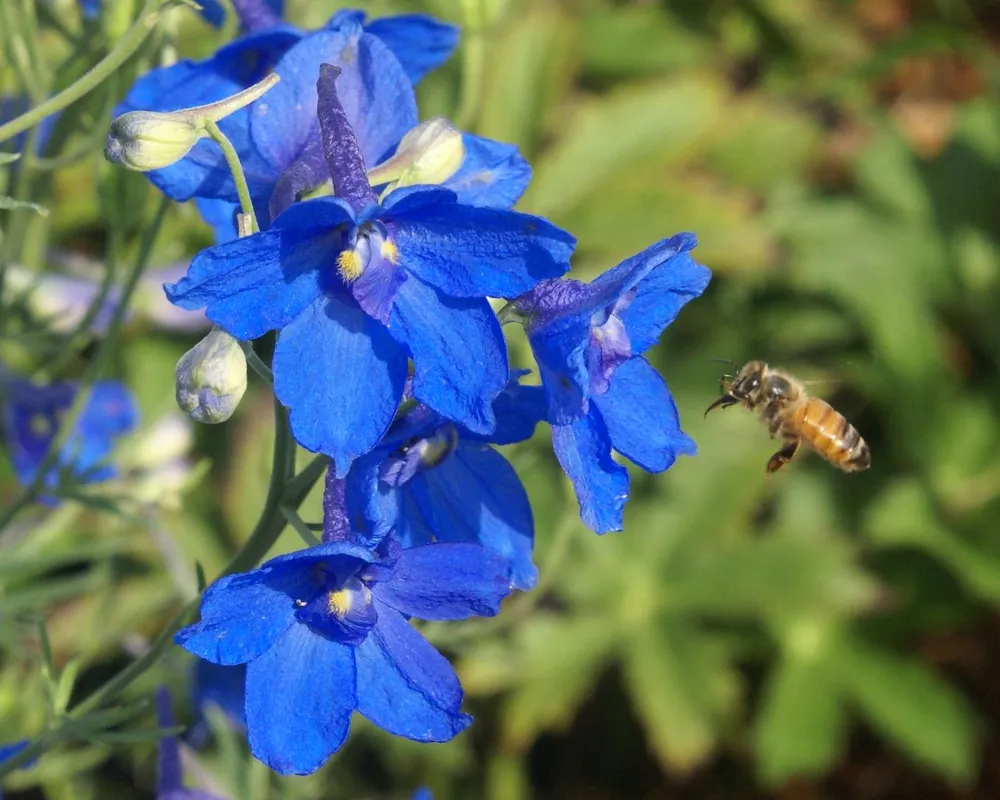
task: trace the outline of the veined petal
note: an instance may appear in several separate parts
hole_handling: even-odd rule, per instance
[[[487,445],[461,441],[455,452],[436,467],[426,471],[413,481],[412,492],[423,515],[435,533],[437,540],[444,542],[475,542],[500,555],[508,566],[510,577],[506,582],[521,590],[531,589],[537,581],[537,571],[532,561],[534,530],[532,511],[525,489],[513,468],[504,457]],[[423,617],[421,613],[401,608],[404,612]]]
[[[531,438],[538,423],[547,419],[548,413],[548,402],[545,387],[533,385],[521,385],[515,377],[493,403],[493,407],[496,418],[496,429],[486,437],[463,432],[463,438],[474,440],[488,441],[493,444],[504,445],[521,442]]]
[[[607,429],[613,447],[645,470],[651,472],[662,472],[673,464],[678,454],[695,455],[697,448],[692,439],[681,431],[676,406],[664,380],[644,358],[637,356],[624,363],[616,370],[607,393],[593,398]]]
[[[491,403],[505,386],[508,376],[505,339],[487,300],[447,297],[411,274],[397,294],[388,329],[394,339],[408,349],[414,363],[413,393],[416,398],[444,416],[477,433],[489,433],[496,425]]]
[[[292,432],[299,444],[311,451],[330,455],[337,476],[346,475],[352,461],[375,446],[390,424],[402,394],[407,370],[406,356],[385,330],[356,306],[336,296],[325,295],[314,302],[281,331],[273,358],[274,388],[278,399],[289,408]]]
[[[249,746],[255,757],[282,775],[302,775],[314,772],[344,743],[348,733],[351,714],[357,704],[355,658],[354,649],[313,634],[305,625],[295,624],[268,651],[248,664],[246,710]]]
[[[535,334],[529,327],[529,338],[548,399],[548,421],[554,425],[567,425],[578,419],[587,412],[590,392],[590,380],[587,365],[586,351],[589,340],[589,326],[583,320],[572,326],[564,325]]]
[[[442,186],[455,192],[459,203],[474,206],[501,208],[512,208],[523,194],[531,180],[532,170],[515,145],[507,144],[464,132],[462,138],[465,151],[465,158],[459,170],[447,180],[443,182]]]
[[[316,591],[315,580],[305,570],[270,568],[222,577],[208,588],[202,601],[200,621],[181,630],[175,636],[175,641],[191,653],[215,664],[231,666],[248,662],[267,650],[294,622],[295,600],[310,598]]]
[[[635,298],[621,316],[629,336],[634,354],[640,354],[656,343],[661,333],[676,317],[682,307],[690,300],[701,295],[711,279],[711,271],[693,260],[688,253],[682,252],[644,277],[638,284]]]
[[[341,68],[337,91],[347,120],[352,127],[366,164],[372,166],[386,156],[418,119],[412,87],[398,61],[379,39],[363,32],[358,24],[350,23],[333,30],[323,30],[310,35],[288,51],[274,69],[283,78],[265,97],[253,105],[250,115],[250,137],[277,176],[294,163],[306,149],[319,141],[317,81],[322,63]]]
[[[393,734],[418,741],[441,742],[450,740],[471,724],[471,717],[460,711],[463,694],[457,676],[448,661],[395,610],[378,602],[378,622],[368,638],[357,649],[357,673],[358,711],[375,724]]]
[[[377,587],[376,598],[381,603],[387,604],[404,614],[427,620],[457,620],[475,616],[493,616],[499,613],[501,602],[512,591],[509,560],[491,549],[469,541],[438,542],[402,549],[391,578]]]
[[[409,272],[453,297],[515,297],[528,291],[543,280],[561,275],[568,270],[575,238],[541,218],[497,208],[484,208],[458,204],[455,195],[447,190],[414,187],[390,193],[385,203],[385,217],[391,221],[392,237],[399,250],[401,262]],[[420,203],[413,196],[419,194]]]
[[[420,14],[403,14],[373,20],[364,26],[366,31],[381,40],[393,53],[399,61],[412,84],[416,85],[425,75],[445,62],[458,45],[460,31],[456,27],[439,21],[429,16]]]
[[[552,427],[553,447],[558,460],[571,481],[580,506],[581,516],[585,524],[598,533],[621,530],[623,509],[629,493],[629,478],[627,470],[612,460],[610,436],[598,411],[593,406],[589,413],[570,425]]]
[[[285,327],[321,295],[321,265],[334,263],[341,246],[339,235],[321,235],[315,230],[304,230],[276,223],[271,230],[209,248],[198,254],[192,262],[185,277],[175,284],[164,286],[169,300],[184,309],[206,308],[206,316],[236,338],[247,340],[259,337],[268,331]],[[339,205],[312,201],[307,209],[292,208],[282,222],[308,214],[312,223],[320,216],[330,229],[345,221],[345,213]]]

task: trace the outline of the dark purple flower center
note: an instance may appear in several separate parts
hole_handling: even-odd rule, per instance
[[[320,564],[322,580],[319,590],[310,600],[296,600],[296,618],[316,633],[329,639],[345,645],[357,645],[364,641],[377,620],[377,616],[370,585],[355,574],[342,582],[338,582],[324,571]]]
[[[413,439],[406,443],[386,459],[380,467],[379,476],[382,482],[395,487],[402,486],[420,472],[439,466],[455,451],[459,441],[459,432],[453,424],[448,423],[440,426],[427,436]]]
[[[593,395],[605,394],[610,386],[610,380],[616,368],[632,357],[631,343],[620,315],[629,307],[637,294],[635,287],[618,298],[615,302],[591,316],[590,340],[587,350],[587,363],[590,380],[590,390]]]

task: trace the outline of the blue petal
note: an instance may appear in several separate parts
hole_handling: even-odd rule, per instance
[[[532,561],[534,526],[529,499],[517,474],[504,457],[487,445],[462,442],[451,456],[413,481],[412,490],[422,513],[440,542],[476,542],[501,555],[509,566],[513,587],[523,590],[531,589],[537,580],[537,571]]]
[[[346,475],[352,461],[375,446],[390,424],[401,397],[407,370],[406,356],[385,330],[357,307],[335,296],[324,296],[317,300],[281,331],[273,358],[274,390],[279,400],[289,408],[292,432],[299,444],[312,452],[321,452],[332,457],[337,476]]]
[[[263,78],[287,50],[301,38],[301,33],[286,25],[243,37],[221,49],[210,59],[197,63],[186,61],[151,71],[138,80],[122,103],[114,111],[114,116],[133,110],[170,111],[220,100],[247,87]],[[234,202],[238,200],[229,169],[217,144],[209,139],[202,139],[181,162],[146,174],[158,188],[173,199],[183,201],[195,196],[225,199]],[[251,144],[249,129],[250,110],[242,109],[220,121],[219,126],[238,151],[252,196],[268,193],[277,175]]]
[[[576,324],[551,326],[536,333],[529,326],[529,339],[545,389],[548,402],[548,421],[554,425],[567,425],[580,418],[587,411],[590,388],[590,380],[587,365],[586,351],[589,343],[589,323],[577,320]]]
[[[396,298],[388,329],[395,340],[407,348],[414,363],[413,393],[416,398],[449,419],[460,423],[474,432],[489,433],[496,425],[491,403],[505,386],[508,376],[506,345],[498,322],[486,299],[466,299],[447,297],[412,275],[402,286]]]
[[[391,578],[375,587],[375,597],[380,603],[389,605],[406,615],[431,620],[456,620],[476,616],[494,616],[499,612],[501,603],[511,590],[509,561],[489,548],[468,542],[451,541],[434,543],[402,549]]]
[[[157,791],[158,797],[166,792],[183,788],[183,776],[177,739],[173,736],[167,736],[160,739],[158,743]],[[170,694],[166,687],[160,686],[156,692],[155,697],[157,728],[168,728],[174,726]]]
[[[349,730],[350,716],[357,703],[355,657],[354,649],[328,640],[296,624],[265,653],[248,665],[246,710],[249,746],[254,756],[281,775],[304,775],[316,771],[345,741]]]
[[[321,265],[334,263],[341,246],[339,236],[329,236],[329,230],[351,221],[350,213],[338,202],[330,198],[298,204],[277,220],[271,230],[206,249],[194,258],[185,277],[175,284],[165,286],[168,299],[176,305],[189,310],[205,307],[207,317],[237,338],[245,340],[256,338],[268,331],[282,328],[289,324],[320,296]]]
[[[237,239],[236,215],[240,210],[240,205],[229,201],[203,198],[195,198],[195,205],[203,220],[212,228],[216,244],[222,244]]]
[[[415,99],[411,85],[395,57],[376,37],[362,33],[361,27],[351,24],[334,31],[324,30],[308,36],[288,52],[274,70],[283,78],[264,98],[253,105],[250,114],[250,137],[277,176],[293,164],[312,142],[320,142],[317,83],[322,63],[337,66],[342,72],[336,83],[339,98],[367,165],[372,166],[379,162],[418,121]]]
[[[245,664],[231,667],[217,665],[202,659],[196,659],[194,668],[193,691],[193,701],[200,715],[208,705],[213,705],[223,712],[233,726],[245,733],[245,693],[246,671]]]
[[[457,204],[455,195],[447,190],[420,186],[394,191],[385,202],[385,218],[391,221],[391,235],[399,250],[401,262],[407,270],[453,297],[515,297],[528,291],[543,280],[561,275],[567,271],[575,242],[574,237],[540,218],[502,209],[476,207]]]
[[[681,431],[676,406],[665,382],[652,366],[642,357],[634,357],[618,368],[614,375],[608,392],[593,399],[606,426],[613,447],[645,470],[651,472],[662,472],[673,464],[678,454],[694,455],[697,449],[693,440]]]
[[[380,39],[393,53],[400,62],[412,84],[416,85],[427,73],[445,62],[458,45],[459,31],[455,26],[440,22],[429,16],[418,14],[405,14],[374,20],[366,25],[364,30]]]
[[[271,26],[281,19],[284,5],[283,0],[234,0],[233,5],[239,17],[243,28],[247,30],[259,30]],[[219,0],[199,0],[202,17],[210,24],[219,28],[225,20],[225,9]]]
[[[461,712],[462,691],[458,678],[448,661],[429,643],[394,609],[379,603],[379,620],[369,637],[357,649],[357,677],[358,711],[375,724],[395,735],[426,742],[441,742],[450,740],[471,724],[471,717]]]
[[[175,636],[175,642],[193,654],[215,664],[231,666],[248,662],[267,650],[294,622],[295,600],[312,598],[318,588],[317,579],[307,571],[293,566],[266,566],[252,572],[224,576],[209,587],[202,600],[200,621],[179,631]]]
[[[72,464],[73,470],[79,474],[87,473],[88,480],[95,481],[106,480],[114,477],[118,470],[111,464],[95,470],[112,452],[115,439],[133,430],[138,422],[138,411],[131,393],[125,385],[116,381],[102,381],[95,384],[89,399],[77,423],[76,429],[59,459],[68,465]]]
[[[629,493],[629,477],[626,469],[612,460],[609,434],[596,408],[592,408],[588,414],[570,425],[552,427],[553,448],[562,467],[572,482],[584,523],[598,533],[621,530],[623,509]]]
[[[548,401],[545,390],[542,386],[522,385],[518,382],[518,377],[514,376],[508,385],[492,404],[496,418],[496,429],[486,437],[463,431],[463,439],[479,440],[501,445],[514,444],[531,438],[538,423],[546,419],[548,414]]]
[[[241,25],[244,30],[251,31],[263,30],[280,24],[283,10],[283,0],[233,0],[233,5],[239,17]]]
[[[0,763],[15,756],[30,745],[30,740],[25,739],[19,741],[7,744],[0,744]],[[34,766],[36,762],[34,760],[30,760],[21,766],[21,769],[26,769]]]
[[[404,549],[412,548],[432,543],[435,539],[434,533],[416,501],[411,487],[407,486],[399,489],[390,489],[384,493],[382,505],[384,518],[393,522],[392,530]]]
[[[462,137],[466,155],[459,170],[447,180],[443,182],[442,186],[455,192],[459,203],[476,206],[500,208],[511,208],[521,197],[529,184],[532,173],[531,167],[521,155],[516,146],[499,142],[464,132]]]
[[[639,282],[635,298],[621,314],[632,346],[633,354],[639,355],[656,343],[661,333],[676,317],[681,307],[690,300],[702,294],[711,279],[710,269],[694,262],[685,251],[651,272]]]

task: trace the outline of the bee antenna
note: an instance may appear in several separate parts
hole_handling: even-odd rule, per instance
[[[736,362],[728,359],[712,358],[707,359],[713,362],[727,364],[739,370],[739,364]]]

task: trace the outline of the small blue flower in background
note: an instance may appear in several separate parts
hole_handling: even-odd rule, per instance
[[[641,354],[654,344],[685,303],[701,294],[710,280],[711,271],[693,261],[688,252],[697,245],[693,234],[681,234],[658,242],[586,284],[564,279],[546,281],[513,303],[524,323],[547,393],[555,454],[573,483],[585,523],[599,533],[621,529],[623,508],[629,492],[628,471],[611,458],[612,448],[649,472],[662,472],[672,465],[678,454],[694,455],[695,443],[680,429],[676,407],[665,382]]]
[[[245,711],[245,694],[246,666],[242,665],[230,667],[218,665],[198,658],[195,662],[193,678],[193,697],[195,708],[200,718],[207,707],[213,706],[221,711],[235,729],[245,732],[246,728]]]
[[[232,0],[232,6],[240,20],[241,26],[246,31],[253,32],[275,26],[280,24],[284,8],[284,0]],[[216,27],[221,26],[225,18],[225,7],[217,0],[199,0],[202,15],[205,20]]]
[[[0,375],[0,425],[7,451],[19,481],[25,485],[31,483],[40,464],[57,434],[62,418],[71,406],[77,391],[76,383],[62,382],[43,386],[12,376]],[[62,472],[68,472],[77,483],[94,483],[109,480],[117,475],[115,464],[105,463],[118,438],[134,430],[138,420],[138,413],[131,395],[123,384],[113,381],[103,381],[96,384],[74,430],[60,454],[56,465],[45,478],[45,486],[50,489],[58,488]]]
[[[575,239],[545,220],[511,211],[459,205],[453,192],[435,187],[415,186],[392,191],[379,203],[369,184],[361,153],[337,93],[337,68],[324,64],[318,84],[319,110],[326,162],[338,196],[294,203],[274,222],[271,230],[204,250],[193,261],[186,277],[166,289],[171,301],[187,309],[206,307],[207,317],[236,337],[247,341],[275,329],[281,330],[272,364],[275,394],[290,410],[293,435],[304,448],[332,456],[338,476],[345,475],[353,459],[374,447],[388,428],[403,393],[410,358],[414,364],[413,395],[435,411],[477,433],[487,434],[496,426],[492,403],[508,381],[505,341],[487,297],[516,297],[542,280],[565,272]]]
[[[338,479],[330,469],[324,498],[324,540],[346,537],[370,546],[391,530],[405,548],[435,541],[462,541],[478,543],[502,555],[510,564],[514,589],[531,590],[538,577],[532,558],[534,523],[528,496],[512,465],[490,444],[511,444],[531,438],[537,423],[546,417],[545,390],[536,386],[522,386],[514,381],[493,403],[498,425],[490,435],[479,435],[445,419],[425,406],[417,406],[396,422],[376,449],[356,461],[345,479]]]
[[[281,774],[309,774],[318,768],[345,742],[354,710],[394,735],[426,742],[448,741],[468,726],[472,719],[461,711],[463,691],[449,662],[408,623],[408,618],[451,620],[498,613],[501,601],[511,591],[507,562],[488,549],[469,544],[438,543],[404,550],[389,536],[375,551],[342,542],[330,542],[272,559],[254,572],[224,576],[207,590],[202,601],[200,621],[176,634],[176,642],[196,656],[221,665],[247,664],[245,714],[252,755]]]
[[[0,744],[0,763],[16,755],[29,746],[30,741],[25,739],[20,741],[8,744]],[[29,769],[35,766],[37,762],[30,759],[27,763],[21,765],[20,769]],[[3,798],[3,792],[0,788],[0,800]]]
[[[179,743],[175,736],[167,736],[158,741],[158,764],[156,794],[156,800],[225,800],[218,795],[184,787]],[[170,728],[174,725],[169,691],[162,686],[156,693],[156,707],[157,723],[160,728]]]

